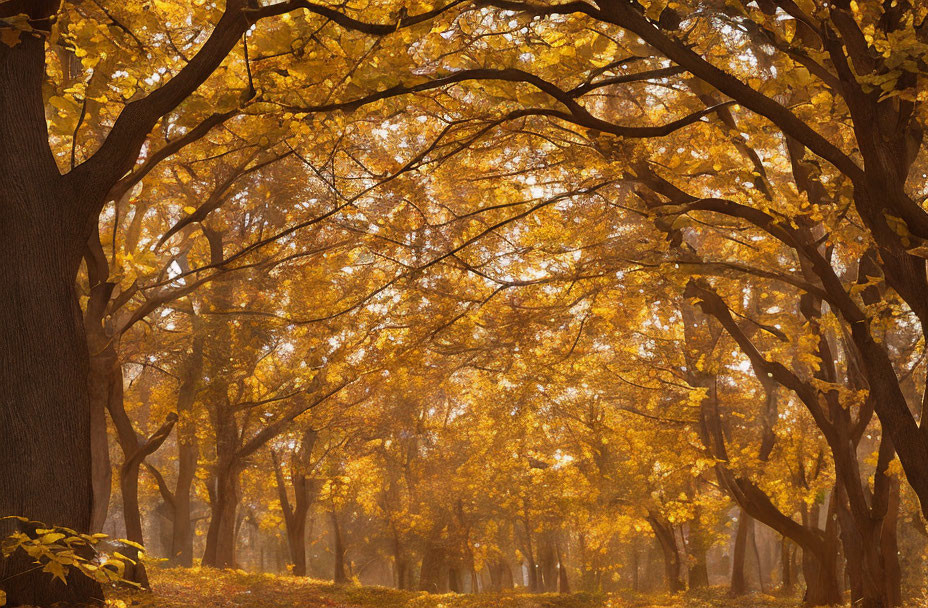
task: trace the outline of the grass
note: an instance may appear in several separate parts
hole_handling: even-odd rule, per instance
[[[565,595],[514,593],[446,594],[441,595],[385,588],[334,584],[317,580],[203,568],[181,569],[153,569],[150,573],[153,589],[152,593],[121,591],[112,594],[107,606],[114,608],[413,608],[642,608],[661,607],[684,608],[785,608],[799,605],[794,599],[758,595],[735,599],[725,597],[724,590],[714,589],[699,593],[672,596],[668,594],[651,595],[574,593]]]

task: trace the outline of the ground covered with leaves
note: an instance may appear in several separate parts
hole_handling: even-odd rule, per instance
[[[447,594],[440,595],[383,588],[348,585],[337,586],[329,582],[239,571],[194,568],[190,569],[156,569],[151,573],[153,593],[123,591],[113,594],[108,603],[109,608],[153,607],[166,608],[312,608],[320,607],[347,608],[644,608],[654,607],[697,608],[719,607],[742,608],[746,606],[781,608],[797,606],[798,602],[792,599],[756,595],[749,598],[730,599],[725,596],[724,590],[713,590],[700,594],[671,596],[667,595],[601,594],[576,593],[567,595],[513,593]]]

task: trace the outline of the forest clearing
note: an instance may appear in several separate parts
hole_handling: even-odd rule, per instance
[[[92,606],[312,606],[444,608],[842,606],[881,608],[928,605],[928,8],[925,0],[0,0],[0,607],[81,608]]]
[[[142,608],[185,608],[192,605],[207,608],[526,608],[745,608],[788,608],[799,605],[799,597],[777,597],[766,595],[732,598],[724,588],[712,588],[693,595],[637,594],[630,592],[612,594],[596,593],[580,593],[572,594],[511,592],[468,594],[435,594],[424,592],[404,591],[382,587],[360,587],[310,579],[194,568],[195,569],[153,570],[153,594],[124,592],[111,599],[109,606],[116,608],[135,606]]]

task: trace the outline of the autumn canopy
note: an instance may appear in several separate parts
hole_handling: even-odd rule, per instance
[[[724,584],[727,593],[777,592],[808,605],[898,606],[923,597],[928,565],[928,349],[928,163],[922,138],[928,115],[928,5],[917,0],[345,0],[0,0],[0,518],[0,606],[76,606],[102,600],[115,583],[149,588],[153,556],[179,567],[235,568],[426,591],[679,592]]]

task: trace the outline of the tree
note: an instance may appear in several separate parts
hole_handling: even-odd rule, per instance
[[[276,452],[271,452],[274,466],[276,481],[285,520],[288,545],[293,566],[293,576],[307,576],[305,542],[306,521],[310,508],[318,496],[320,489],[313,479],[307,478],[314,466],[318,465],[319,459],[312,463],[312,453],[319,433],[312,429],[307,429],[303,436],[290,464],[290,483],[293,489],[293,497],[292,506],[281,464]]]
[[[0,326],[0,341],[13,364],[5,366],[0,381],[5,388],[0,460],[3,469],[24,474],[6,477],[0,487],[0,510],[87,531],[91,524],[91,470],[90,415],[87,390],[89,358],[76,311],[75,281],[85,248],[101,211],[121,178],[134,167],[152,127],[186,101],[220,66],[255,22],[299,9],[334,20],[339,27],[379,37],[426,20],[446,8],[403,18],[388,25],[372,24],[324,7],[302,2],[286,2],[263,8],[243,0],[228,1],[206,40],[190,41],[191,58],[158,88],[147,86],[122,107],[98,149],[63,174],[49,145],[43,87],[48,52],[56,48],[58,2],[6,2],[0,11],[4,44],[0,44],[0,134],[4,142],[1,189],[6,216],[0,236],[7,259],[17,261],[6,266],[2,276],[8,306]],[[96,586],[76,580],[66,588],[44,589],[36,574],[23,574],[3,584],[11,605],[27,603],[45,605],[58,600],[76,602],[100,595]],[[0,580],[24,572],[24,563],[5,559],[0,566]],[[47,370],[38,381],[35,369]],[[246,99],[256,93],[245,87]],[[164,65],[162,75],[174,66]],[[104,75],[114,77],[118,68]]]

